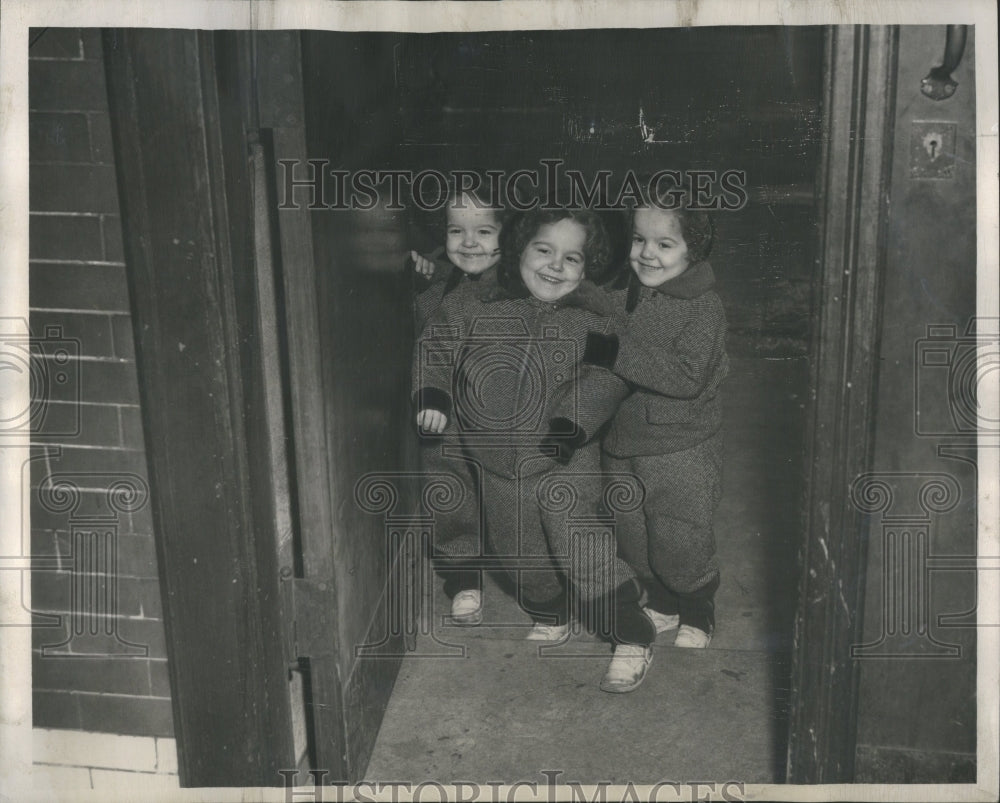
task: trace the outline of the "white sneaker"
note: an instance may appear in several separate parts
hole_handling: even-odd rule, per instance
[[[558,642],[568,638],[570,627],[569,623],[562,625],[547,625],[538,623],[534,623],[531,629],[526,636],[526,640]]]
[[[480,590],[470,589],[458,592],[452,600],[451,613],[452,620],[455,624],[469,626],[479,625],[483,619],[482,608],[482,598]]]
[[[674,614],[670,615],[664,614],[647,607],[642,609],[655,626],[657,634],[676,629],[679,627],[679,614]]]
[[[674,642],[674,646],[685,648],[707,648],[711,642],[712,634],[695,627],[688,625],[681,625]]]
[[[621,644],[616,646],[613,657],[606,673],[599,686],[602,691],[614,693],[627,693],[637,688],[642,682],[652,660],[653,652],[649,646]]]

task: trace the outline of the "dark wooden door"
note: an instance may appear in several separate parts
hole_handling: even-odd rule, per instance
[[[852,657],[852,645],[860,644],[868,520],[850,500],[851,482],[872,468],[879,343],[886,258],[885,248],[896,85],[898,28],[894,26],[832,26],[826,31],[824,77],[824,145],[819,182],[821,240],[807,444],[804,538],[800,553],[800,601],[796,619],[787,777],[793,783],[842,783],[853,781],[857,718],[858,662]]]
[[[364,771],[414,618],[404,583],[415,554],[398,549],[414,531],[387,528],[386,513],[405,521],[410,497],[401,487],[392,510],[379,508],[363,490],[383,477],[405,476],[410,450],[404,415],[410,344],[407,291],[396,274],[351,263],[349,251],[332,249],[326,220],[315,220],[306,205],[281,207],[282,162],[306,162],[308,133],[299,34],[133,30],[105,32],[105,51],[152,493],[180,774],[184,786],[277,786],[305,780],[300,771],[311,768],[318,783],[358,780]]]

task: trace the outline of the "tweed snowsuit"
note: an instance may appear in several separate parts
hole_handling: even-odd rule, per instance
[[[425,278],[410,271],[415,285],[413,306],[414,312],[415,336],[419,337],[426,326],[428,321],[444,300],[457,290],[463,292],[476,286],[481,282],[493,285],[496,281],[496,265],[479,274],[468,274],[457,267],[447,258],[444,247],[438,247],[428,257],[434,262],[435,270],[431,277]]]
[[[480,469],[489,549],[519,587],[522,607],[540,621],[549,615],[565,622],[565,577],[583,601],[605,599],[624,583],[635,585],[628,565],[617,556],[613,535],[592,524],[586,528],[576,523],[596,518],[604,489],[599,442],[593,438],[628,393],[628,385],[604,367],[583,363],[588,332],[611,333],[614,312],[607,295],[585,279],[573,292],[551,304],[497,285],[481,288],[468,303],[443,302],[420,339],[414,370],[415,407],[441,410],[448,416],[448,430],[455,433]],[[573,448],[565,466],[556,461],[556,449],[543,445],[552,431],[555,410],[571,411],[569,431],[563,432]]]
[[[440,436],[419,434],[421,470],[427,474],[444,474],[453,476],[460,484],[463,502],[454,510],[436,515],[432,555],[435,559],[435,565],[445,579],[445,593],[450,597],[465,589],[479,587],[478,569],[470,568],[468,559],[484,554],[480,480],[475,464],[464,455],[459,440],[453,431]],[[480,274],[467,274],[451,263],[444,255],[444,248],[439,248],[431,254],[436,270],[430,280],[414,275],[416,293],[413,300],[414,319],[417,338],[422,333],[428,321],[445,300],[459,308],[467,302],[462,300],[472,295],[478,288],[495,285],[497,268],[493,267]]]
[[[635,473],[646,489],[641,509],[620,519],[618,529],[620,554],[631,564],[648,589],[650,607],[663,613],[680,613],[683,625],[685,597],[701,598],[710,607],[719,576],[712,520],[721,492],[722,439],[719,388],[729,369],[725,346],[726,321],[721,300],[713,290],[714,276],[710,265],[703,261],[690,266],[684,273],[655,288],[643,287],[630,269],[608,291],[625,319],[612,369],[635,389],[621,406],[603,440],[603,465],[607,471]],[[708,626],[715,625],[709,611]]]

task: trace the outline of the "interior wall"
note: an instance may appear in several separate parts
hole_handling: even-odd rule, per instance
[[[945,43],[945,26],[901,26],[899,42],[899,65],[890,195],[887,265],[879,370],[874,468],[888,491],[871,508],[865,603],[864,648],[860,661],[857,781],[974,781],[976,736],[975,577],[970,557],[976,553],[975,434],[949,414],[957,405],[975,405],[968,395],[972,375],[965,376],[965,396],[956,396],[948,384],[957,372],[939,360],[922,365],[930,325],[955,327],[933,346],[961,371],[960,356],[969,352],[969,339],[961,338],[976,310],[976,219],[974,34],[971,27],[963,61],[953,75],[959,86],[952,98],[936,102],[921,94],[921,79],[941,61]],[[954,163],[943,178],[920,178],[923,141],[928,132],[947,132],[954,130]],[[923,605],[930,616],[926,634],[917,630]],[[928,532],[926,555],[916,551],[920,531]],[[927,570],[928,594],[915,581]],[[939,616],[968,613],[949,623],[937,621]],[[942,571],[941,556],[953,561],[953,570]]]
[[[777,404],[792,410],[761,453],[758,440],[733,438],[733,449],[742,451],[727,481],[740,497],[759,499],[773,535],[765,566],[732,568],[766,577],[769,639],[777,653],[789,646],[795,601],[796,500],[801,479],[801,419],[807,395],[805,366],[815,269],[816,214],[814,191],[819,150],[822,28],[717,29],[694,31],[566,31],[420,35],[308,33],[302,35],[309,156],[338,169],[539,169],[542,158],[563,159],[566,168],[638,173],[695,167],[746,170],[750,201],[742,211],[717,216],[718,237],[713,262],[730,325],[728,347],[740,379],[771,377],[767,398],[747,393],[739,378],[730,383],[728,411],[745,431],[757,426]],[[406,467],[405,443],[412,435],[408,407],[408,301],[404,254],[440,245],[441,231],[421,231],[418,216],[376,208],[370,211],[316,210],[312,215],[321,317],[329,448],[333,474],[339,634],[345,651],[379,631],[381,586],[371,580],[386,577],[384,520],[358,509],[351,486],[366,472]],[[777,695],[787,689],[787,666],[777,660],[771,681]],[[642,140],[639,113],[656,132],[653,143]],[[357,677],[360,665],[344,655],[343,677]],[[624,216],[612,211],[607,220],[616,225],[624,248]],[[760,358],[795,360],[787,372]],[[781,468],[777,473],[760,471],[771,457]],[[345,687],[345,708],[350,711],[352,692]],[[597,52],[615,54],[614,59],[595,59]]]
[[[108,491],[121,481],[140,491],[149,487],[139,404],[134,348],[100,33],[95,29],[52,28],[32,30],[29,54],[30,196],[30,328],[45,355],[49,385],[31,387],[45,414],[33,436],[31,515],[32,556],[40,568],[32,572],[33,640],[33,723],[37,727],[151,736],[174,735],[153,529],[148,493],[125,505]],[[61,343],[71,356],[65,366],[55,359]],[[50,492],[61,482],[74,490],[64,497]],[[78,603],[87,592],[95,594],[87,606]]]
[[[411,634],[413,606],[406,603],[414,578],[393,574],[393,566],[413,566],[416,555],[405,550],[397,565],[399,546],[414,529],[396,518],[413,513],[412,480],[405,475],[414,470],[415,431],[410,418],[410,364],[412,349],[411,278],[402,268],[408,246],[405,217],[378,207],[367,211],[319,209],[312,214],[327,450],[331,476],[330,505],[335,512],[332,557],[338,608],[339,662],[350,778],[359,778],[365,767],[405,649],[404,637]],[[305,32],[301,40],[308,159],[327,160],[327,169],[376,169],[388,166],[388,153],[399,135],[393,98],[395,35]],[[364,482],[377,474],[393,501],[385,510],[373,510]]]
[[[589,179],[597,169],[613,170],[612,188],[629,169],[640,175],[663,169],[745,170],[749,201],[743,209],[715,215],[718,236],[712,259],[729,324],[728,350],[737,356],[806,356],[817,231],[814,192],[819,146],[823,27],[778,27],[700,28],[696,29],[506,32],[475,34],[431,34],[404,38],[395,54],[400,143],[393,153],[394,168],[541,170],[541,159],[562,159],[565,169],[581,169]],[[626,246],[623,217],[613,212],[605,217],[623,259]]]

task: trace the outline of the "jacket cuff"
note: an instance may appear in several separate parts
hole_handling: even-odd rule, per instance
[[[451,398],[448,393],[436,387],[429,386],[420,389],[414,395],[414,406],[416,410],[433,409],[447,415],[451,412]]]
[[[586,432],[579,426],[568,418],[559,417],[550,420],[548,437],[562,441],[569,445],[574,449],[585,444],[588,439]]]
[[[595,332],[587,332],[586,345],[583,357],[583,362],[611,370],[617,358],[619,349],[619,340],[616,334],[607,335]]]
[[[587,440],[586,433],[570,420],[562,417],[550,420],[548,433],[543,437],[539,445],[539,450],[544,453],[549,453],[556,462],[562,465],[567,465],[578,447],[583,445]]]

